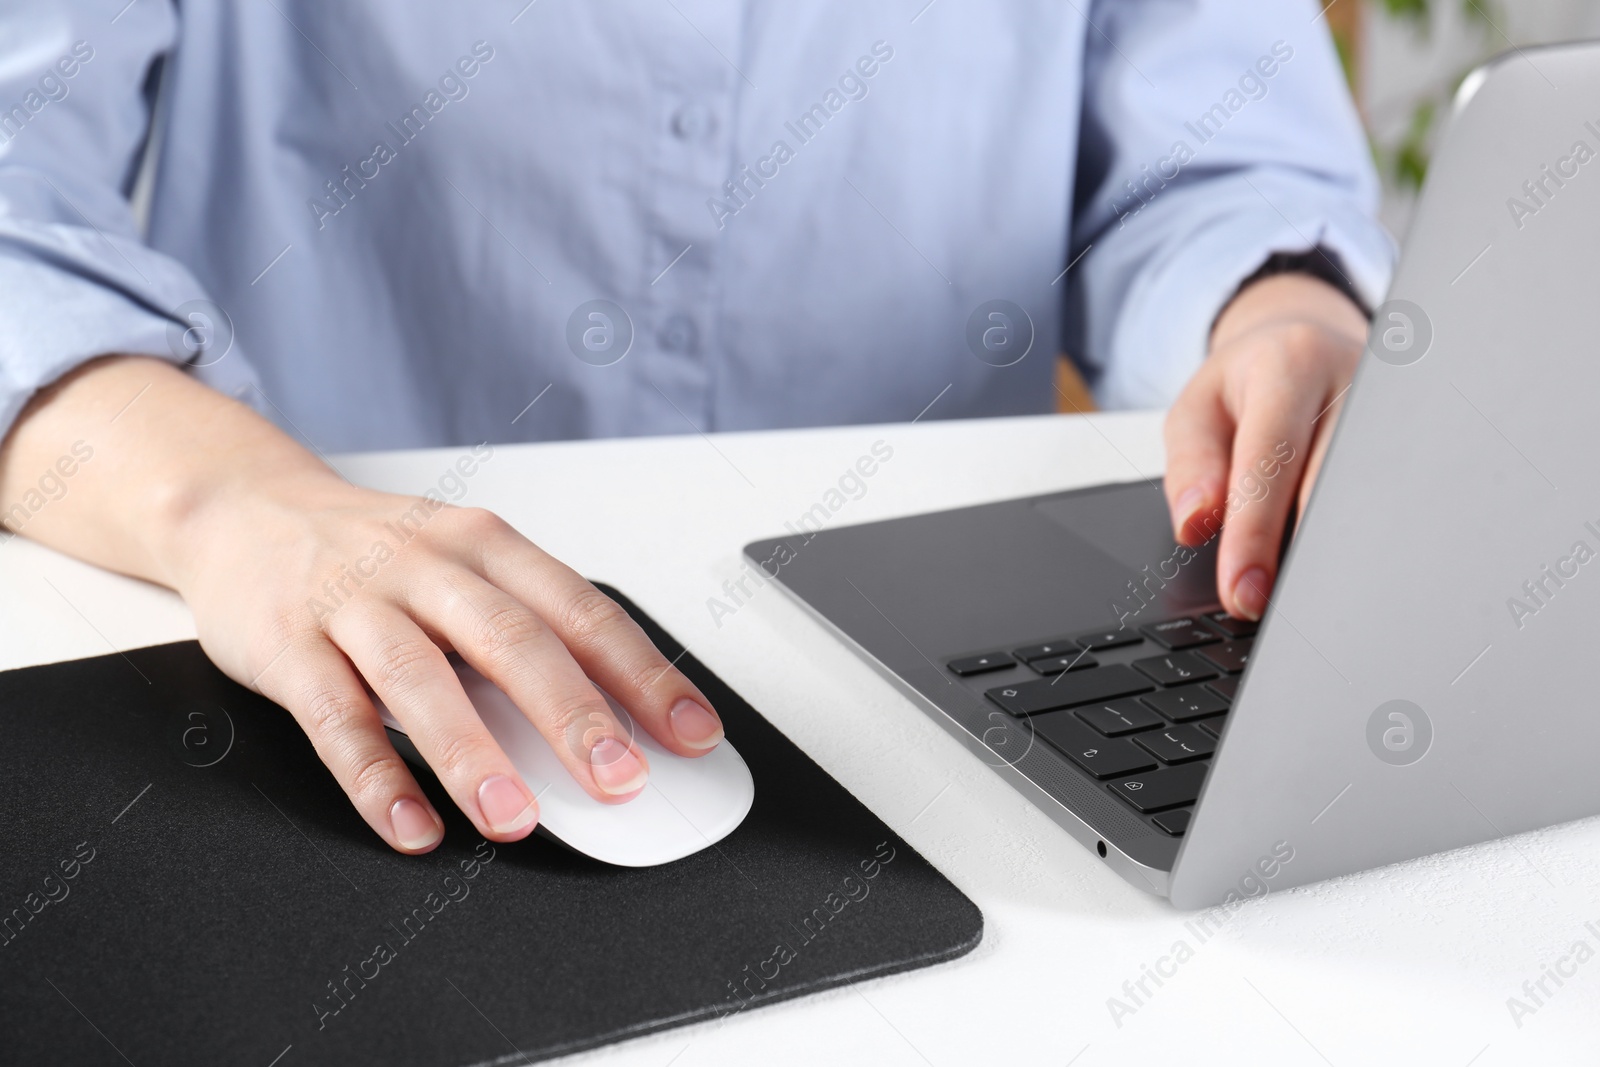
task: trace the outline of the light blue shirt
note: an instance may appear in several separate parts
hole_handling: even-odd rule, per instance
[[[12,0],[0,9],[0,433],[33,392],[90,357],[137,352],[184,362],[323,451],[1049,412],[1055,353],[1069,351],[1106,407],[1166,405],[1203,359],[1210,324],[1229,296],[1271,253],[1326,246],[1372,305],[1386,288],[1393,248],[1373,217],[1377,185],[1319,8],[1308,0],[486,0],[446,4],[417,0]],[[148,197],[147,226],[132,204],[137,187]]]

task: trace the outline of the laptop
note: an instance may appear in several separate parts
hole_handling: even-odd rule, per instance
[[[1186,908],[1215,905],[1600,813],[1600,707],[1595,664],[1600,628],[1600,316],[1600,44],[1573,44],[1519,52],[1490,63],[1464,81],[1416,212],[1396,279],[1375,323],[1318,482],[1259,627],[1222,614],[1214,594],[1214,542],[1197,553],[1178,552],[1159,484],[1141,480],[758,541],[745,554],[926,713],[1128,882]]]

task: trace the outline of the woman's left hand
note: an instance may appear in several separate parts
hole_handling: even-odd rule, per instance
[[[1248,286],[1225,309],[1214,327],[1207,361],[1192,378],[1168,414],[1164,428],[1168,459],[1165,487],[1177,541],[1193,548],[1221,534],[1217,562],[1218,600],[1234,616],[1259,620],[1269,604],[1291,501],[1304,506],[1324,456],[1336,419],[1365,343],[1368,323],[1361,310],[1338,289],[1308,274],[1274,275]]]

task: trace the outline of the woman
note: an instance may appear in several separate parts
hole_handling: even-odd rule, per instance
[[[9,529],[89,561],[176,588],[193,610],[204,649],[227,674],[289,708],[371,827],[401,852],[434,848],[443,825],[387,739],[361,680],[382,696],[478,831],[499,842],[525,837],[538,817],[534,798],[475,716],[444,657],[453,649],[511,694],[593,796],[620,803],[640,791],[649,770],[588,681],[599,682],[673,752],[703,754],[723,736],[715,711],[606,597],[487,512],[432,506],[346,484],[320,457],[330,450],[911,419],[1051,411],[1053,354],[1063,342],[1106,406],[1172,406],[1167,487],[1180,538],[1208,538],[1233,484],[1287,442],[1293,481],[1308,488],[1389,267],[1390,246],[1371,216],[1375,184],[1325,30],[1311,3],[1146,0],[1075,4],[656,2],[474,6],[213,0],[23,3],[0,21],[0,510]],[[1257,618],[1266,606],[1291,493],[1279,492],[1231,516],[1219,552],[1219,598],[1232,612]],[[419,505],[429,519],[356,585],[348,569]],[[77,448],[70,493],[35,509],[27,490]],[[135,181],[152,140],[147,232],[136,224]]]

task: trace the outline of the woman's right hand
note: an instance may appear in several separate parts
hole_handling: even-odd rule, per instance
[[[23,533],[84,559],[171,586],[189,603],[206,654],[229,676],[289,709],[366,822],[398,851],[425,852],[441,840],[443,824],[386,735],[366,685],[388,706],[462,812],[490,839],[509,842],[526,836],[537,822],[538,802],[474,711],[445,655],[452,650],[506,692],[547,740],[574,778],[596,799],[620,803],[637,795],[649,775],[646,758],[592,683],[602,686],[663,746],[684,756],[699,756],[719,743],[723,729],[709,703],[613,601],[488,511],[354,487],[255,413],[151,359],[115,358],[92,363],[35,400],[0,450],[0,506],[76,440],[89,439],[97,459],[81,467],[69,495],[31,519]],[[100,417],[136,394],[140,398],[113,421]]]

